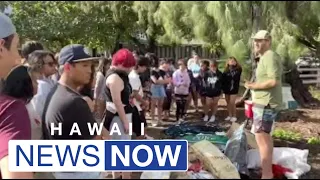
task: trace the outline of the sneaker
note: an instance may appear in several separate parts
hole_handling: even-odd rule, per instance
[[[230,121],[231,119],[231,117],[229,115],[226,119],[225,117],[225,121]]]
[[[215,118],[214,114],[213,117],[212,115],[209,121],[210,122],[214,122],[216,118]]]
[[[235,117],[233,117],[229,120],[232,122],[236,122],[237,120],[237,118]]]
[[[206,123],[209,119],[209,118],[206,114],[203,119]]]
[[[146,133],[145,138],[148,140],[153,140],[154,138],[150,136],[149,137]]]

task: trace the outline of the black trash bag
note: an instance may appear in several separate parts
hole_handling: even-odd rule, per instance
[[[170,137],[171,138],[177,138],[182,137],[188,134],[201,134],[199,133],[206,134],[214,134],[215,132],[219,132],[226,131],[216,125],[210,125],[210,126],[203,123],[195,122],[187,122],[181,124],[169,126],[168,129],[164,130],[164,133],[165,135]]]

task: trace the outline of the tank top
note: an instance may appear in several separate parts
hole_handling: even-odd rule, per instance
[[[110,75],[114,74],[117,74],[123,81],[124,85],[124,89],[121,92],[121,100],[122,102],[125,106],[125,112],[127,113],[131,113],[132,111],[131,100],[132,100],[131,96],[132,92],[132,88],[129,82],[128,74],[126,72],[119,70],[113,69],[109,69],[106,74],[106,80]],[[109,87],[106,87],[106,101],[109,102],[113,102],[110,89]]]

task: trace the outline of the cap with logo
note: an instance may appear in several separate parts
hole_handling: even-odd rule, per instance
[[[88,49],[84,46],[79,44],[70,44],[72,45],[68,45],[61,49],[60,53],[59,54],[59,64],[62,65],[66,64],[67,63],[73,63],[87,61],[93,60],[97,60],[99,58],[95,57],[92,57],[89,53]]]
[[[271,36],[269,32],[265,30],[261,30],[257,32],[252,38],[252,39],[263,40],[271,39]]]
[[[11,35],[16,33],[16,29],[12,22],[12,20],[6,15],[0,12],[0,39],[2,39],[7,37]]]

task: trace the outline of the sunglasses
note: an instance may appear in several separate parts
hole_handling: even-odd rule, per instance
[[[49,63],[44,63],[46,66],[46,64],[51,67],[55,66],[57,64],[54,62],[47,62]]]

